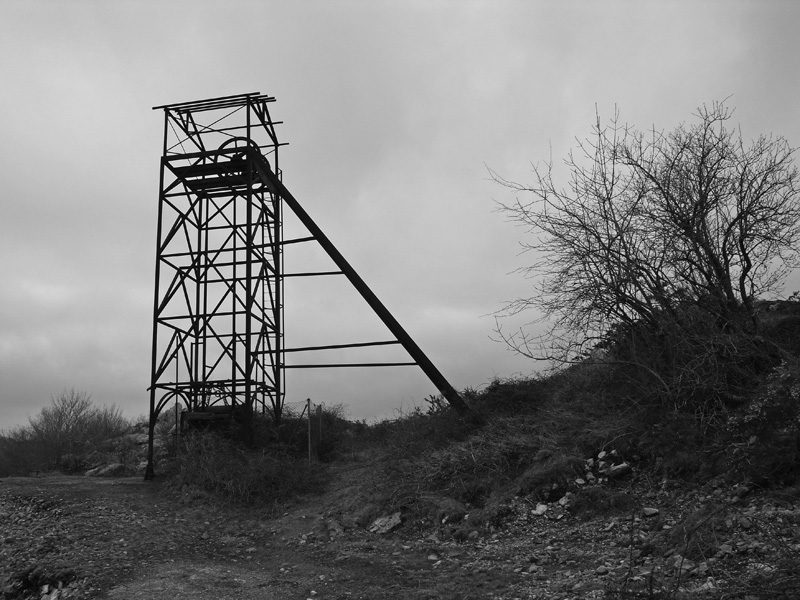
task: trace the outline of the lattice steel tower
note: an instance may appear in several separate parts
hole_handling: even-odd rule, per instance
[[[269,412],[279,421],[284,398],[284,357],[286,352],[401,344],[414,362],[291,366],[302,367],[419,365],[449,402],[461,411],[467,410],[463,400],[388,311],[281,182],[278,155],[280,145],[268,107],[275,99],[259,92],[155,107],[164,111],[164,141],[161,161],[157,232],[150,407],[150,444],[146,478],[153,478],[153,431],[158,414],[173,400],[182,403],[187,419],[235,418],[247,426],[256,411]],[[394,340],[292,349],[283,348],[283,253],[286,243],[317,242],[354,286],[394,336]],[[293,240],[282,239],[282,209],[289,207],[311,235]]]

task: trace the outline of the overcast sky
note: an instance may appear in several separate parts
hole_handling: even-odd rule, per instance
[[[607,118],[618,106],[623,121],[644,128],[669,128],[689,119],[698,105],[728,98],[746,139],[773,131],[800,145],[799,3],[791,1],[713,2],[378,1],[72,1],[2,0],[0,12],[0,430],[23,423],[63,389],[85,390],[97,403],[118,405],[131,417],[147,414],[158,176],[164,114],[152,106],[257,91],[277,97],[270,110],[281,126],[283,182],[454,386],[480,388],[493,379],[531,375],[537,367],[492,341],[495,313],[507,301],[529,293],[531,284],[512,272],[530,259],[518,254],[523,232],[497,212],[495,201],[510,201],[507,191],[488,181],[487,165],[508,179],[530,182],[530,164],[562,156],[590,131],[596,110]],[[354,419],[384,417],[420,404],[436,391],[417,368],[289,372],[287,402],[345,403]],[[344,280],[322,282],[317,278],[287,287],[287,344],[386,340],[386,332]]]

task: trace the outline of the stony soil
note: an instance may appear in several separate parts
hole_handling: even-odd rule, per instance
[[[409,521],[384,535],[357,525],[358,491],[368,479],[369,465],[339,469],[327,493],[281,508],[244,509],[217,506],[201,494],[180,495],[163,483],[146,483],[137,478],[111,479],[57,476],[0,479],[0,584],[5,598],[217,599],[443,599],[694,598],[800,598],[800,493],[795,489],[770,494],[729,488],[718,482],[687,490],[635,479],[616,491],[636,498],[635,508],[616,514],[611,509],[580,518],[559,502],[545,503],[518,497],[504,507],[495,526],[470,527],[469,519],[425,528]]]

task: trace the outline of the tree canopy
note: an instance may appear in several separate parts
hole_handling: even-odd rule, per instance
[[[531,237],[521,244],[536,257],[523,272],[534,280],[534,294],[508,303],[507,314],[536,309],[549,327],[543,335],[532,336],[524,329],[511,334],[498,330],[505,341],[518,351],[535,358],[575,361],[598,345],[608,344],[619,329],[636,325],[655,331],[695,327],[696,322],[685,317],[691,313],[720,331],[758,333],[759,322],[755,301],[778,292],[789,270],[797,265],[800,236],[800,202],[798,198],[798,172],[793,162],[794,150],[783,136],[763,135],[746,143],[739,128],[731,127],[732,110],[718,102],[699,108],[692,123],[679,125],[671,131],[641,131],[620,123],[617,112],[606,126],[597,118],[592,134],[564,159],[571,178],[565,188],[554,182],[553,161],[534,168],[534,184],[522,185],[492,174],[496,181],[521,193],[515,203],[501,205],[504,211],[528,229]]]

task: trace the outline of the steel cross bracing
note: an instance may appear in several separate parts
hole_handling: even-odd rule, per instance
[[[170,402],[180,402],[188,419],[236,418],[247,427],[255,411],[269,412],[279,422],[284,398],[284,368],[419,365],[452,406],[465,411],[463,400],[349,264],[282,183],[278,161],[279,144],[268,108],[275,98],[254,93],[156,107],[165,112],[164,143],[161,162],[157,233],[150,403],[150,441],[146,478],[153,478],[153,434],[157,416]],[[283,284],[286,277],[344,274],[394,336],[394,340],[293,348],[283,348]],[[384,345],[401,344],[414,361],[398,363],[284,364],[285,353]],[[287,274],[282,271],[284,246],[311,241],[320,245],[336,265],[339,271]],[[295,214],[310,236],[284,241],[282,233],[284,203]]]

